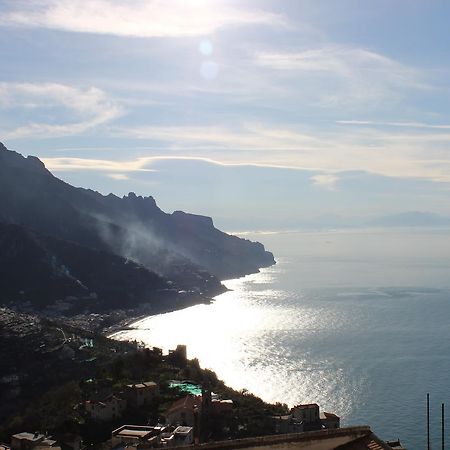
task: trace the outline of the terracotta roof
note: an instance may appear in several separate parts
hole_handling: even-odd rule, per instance
[[[367,435],[351,442],[347,444],[342,445],[336,448],[336,450],[392,450],[390,446],[389,446],[375,435],[373,432],[372,432]]]
[[[202,400],[200,396],[192,397],[194,396],[187,396],[185,397],[180,399],[176,401],[167,409],[166,414],[166,415],[174,412],[180,409],[186,409],[193,410],[195,406],[199,407],[201,406]]]

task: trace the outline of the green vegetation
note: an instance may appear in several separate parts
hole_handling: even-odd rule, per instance
[[[182,390],[168,387],[170,380],[182,380],[187,379],[204,386],[224,398],[233,400],[235,406],[231,416],[224,418],[217,417],[210,420],[208,424],[210,438],[219,439],[230,437],[242,437],[269,434],[273,432],[269,417],[274,414],[282,414],[287,412],[287,405],[270,405],[244,390],[239,392],[227,387],[212,371],[201,369],[197,359],[179,362],[173,355],[163,356],[160,349],[131,350],[131,345],[123,343],[121,351],[110,352],[110,340],[95,336],[95,342],[101,342],[107,345],[98,345],[89,350],[96,354],[96,359],[92,363],[92,374],[82,379],[76,379],[76,371],[74,379],[63,383],[59,386],[49,389],[36,398],[18,414],[11,417],[0,427],[0,440],[8,441],[11,434],[25,430],[39,430],[54,434],[70,432],[81,433],[84,442],[95,444],[108,439],[112,430],[124,423],[135,424],[157,423],[163,421],[163,413],[172,402],[186,395]],[[128,408],[120,419],[110,423],[97,423],[90,420],[86,415],[83,407],[84,401],[97,395],[113,393],[118,394],[123,390],[124,385],[149,380],[160,383],[160,394],[156,402],[144,408],[136,409]]]

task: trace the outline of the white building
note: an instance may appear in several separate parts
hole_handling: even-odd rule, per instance
[[[143,446],[148,448],[157,447],[160,442],[160,434],[166,430],[166,427],[130,425],[124,425],[112,432],[111,441],[112,449],[119,446],[128,447],[132,447]]]
[[[183,426],[179,426],[171,432],[166,432],[161,434],[161,443],[164,447],[171,448],[192,445],[194,441],[193,427]]]
[[[37,447],[46,448],[57,448],[57,441],[52,439],[51,437],[37,432],[35,433],[23,432],[13,435],[11,438],[11,446],[12,450],[30,450]]]

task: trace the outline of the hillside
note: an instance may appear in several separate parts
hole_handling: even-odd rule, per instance
[[[112,194],[105,196],[91,190],[73,187],[53,176],[39,159],[31,156],[26,158],[0,144],[0,222],[23,225],[46,235],[114,253],[133,260],[164,276],[177,279],[189,286],[195,285],[195,278],[203,278],[202,269],[221,279],[231,278],[258,271],[259,268],[274,264],[273,255],[260,244],[226,234],[215,228],[211,218],[189,214],[179,211],[168,214],[159,209],[152,197],[137,196],[133,193],[121,198]]]
[[[131,350],[132,346],[126,343],[113,341],[101,336],[68,326],[61,322],[50,321],[33,315],[16,312],[6,308],[0,308],[0,362],[2,369],[2,376],[0,380],[0,397],[4,401],[0,410],[0,423],[11,413],[22,409],[28,406],[30,402],[41,395],[49,389],[61,385],[69,380],[80,380],[94,375],[97,367],[112,359],[117,352]],[[87,339],[93,339],[93,347],[84,345]]]
[[[83,313],[102,312],[117,309],[129,309],[143,303],[156,311],[170,309],[179,296],[176,284],[150,271],[143,266],[119,256],[99,250],[82,246],[72,242],[51,238],[17,225],[0,224],[0,296],[0,304],[13,306],[21,310],[40,311],[50,314],[60,313],[72,315]],[[197,294],[219,292],[222,288],[219,281],[210,275],[205,274],[202,279],[197,280]]]
[[[112,430],[125,423],[156,423],[170,404],[185,395],[177,389],[170,389],[168,381],[173,379],[182,380],[189,379],[198,384],[207,386],[223,398],[232,399],[234,406],[232,418],[224,428],[224,418],[214,418],[209,422],[211,437],[222,439],[261,435],[273,432],[273,423],[270,419],[270,415],[287,413],[286,405],[271,405],[244,391],[237,392],[226,386],[212,371],[201,369],[197,360],[176,359],[171,355],[164,356],[158,348],[140,350],[132,343],[117,341],[67,324],[65,320],[51,320],[16,312],[6,308],[0,308],[0,362],[2,369],[0,380],[0,396],[3,402],[0,412],[0,442],[9,440],[12,434],[26,430],[45,430],[55,437],[64,435],[68,432],[81,435],[85,444],[95,444],[110,438]],[[160,394],[154,403],[139,409],[131,408],[124,412],[124,416],[117,421],[100,422],[91,420],[82,406],[85,399],[104,398],[112,392],[120,396],[124,385],[143,381],[152,380],[159,384]]]

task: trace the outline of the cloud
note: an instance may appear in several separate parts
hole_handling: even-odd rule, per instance
[[[116,180],[122,181],[127,180],[129,180],[129,176],[125,174],[119,173],[112,173],[107,175],[108,177],[113,179]]]
[[[338,173],[346,171],[362,171],[392,177],[404,177],[425,179],[442,182],[450,182],[450,165],[448,161],[448,143],[450,136],[446,133],[422,133],[419,129],[417,132],[391,133],[374,129],[338,130],[326,132],[301,131],[295,128],[278,128],[265,124],[246,124],[238,128],[186,126],[162,127],[149,127],[127,130],[123,129],[118,132],[121,137],[125,136],[142,139],[146,142],[145,149],[148,156],[124,161],[118,161],[72,158],[49,158],[43,159],[51,170],[95,170],[122,173],[154,169],[158,161],[174,159],[189,159],[224,165],[246,165],[320,171],[320,176],[311,179],[316,185],[334,189],[338,180]]]
[[[389,96],[391,101],[406,89],[429,89],[428,85],[421,80],[421,74],[415,69],[376,52],[362,48],[329,43],[320,47],[310,48],[300,51],[270,51],[256,52],[254,56],[255,64],[300,80],[314,78],[316,90],[323,92],[319,101],[325,106],[333,106],[372,101],[379,103]]]
[[[48,169],[55,171],[74,170],[80,170],[84,171],[89,170],[96,171],[117,172],[117,174],[108,174],[115,177],[123,175],[124,172],[147,171],[152,171],[145,168],[147,158],[140,158],[129,161],[105,160],[67,157],[57,157],[55,158],[42,158],[42,160]]]
[[[339,180],[339,177],[334,174],[319,174],[312,177],[311,176],[311,181],[312,179],[314,185],[324,188],[331,191],[336,191],[336,184]]]
[[[10,6],[0,17],[0,24],[29,27],[38,27],[76,32],[138,37],[170,37],[203,36],[212,33],[221,28],[233,25],[282,25],[286,22],[282,16],[264,10],[238,8],[218,1],[202,0],[130,0],[126,1],[114,0],[39,0],[15,1],[9,2]]]
[[[256,54],[256,61],[261,65],[269,66],[275,69],[282,70],[290,70],[320,72],[331,72],[345,76],[351,76],[353,72],[350,66],[358,66],[370,70],[378,70],[381,68],[389,68],[393,70],[397,73],[404,73],[406,69],[398,63],[378,53],[360,48],[354,47],[349,47],[329,44],[323,47],[308,49],[298,52],[262,52]]]
[[[12,110],[19,110],[23,113],[32,112],[33,121],[21,119],[24,123],[11,129],[4,129],[0,131],[5,138],[14,139],[28,137],[53,137],[80,134],[96,127],[107,123],[117,118],[123,114],[123,109],[103,91],[95,87],[81,88],[55,83],[28,83],[0,82],[0,112],[7,113]],[[43,121],[37,121],[41,116]]]
[[[354,120],[339,120],[335,122],[338,124],[345,125],[365,126],[386,127],[416,128],[423,129],[450,130],[450,124],[433,124],[417,122],[388,122],[376,121]]]
[[[141,157],[127,161],[105,160],[68,157],[43,157],[41,159],[49,170],[56,171],[74,171],[78,170],[85,171],[113,171],[130,173],[133,172],[154,172],[157,170],[149,168],[154,164],[160,161],[198,161],[221,166],[242,166],[246,165],[264,166],[264,164],[240,162],[225,162],[206,157],[184,156],[157,156]],[[111,178],[118,179],[125,179],[126,175],[123,173],[108,174]]]
[[[300,147],[305,148],[317,147],[320,143],[320,139],[312,135],[285,128],[275,128],[259,123],[247,123],[237,128],[218,126],[148,126],[124,128],[116,128],[117,136],[150,140],[168,143],[171,149],[184,149],[188,148],[203,149],[242,149],[285,150],[295,150]]]

